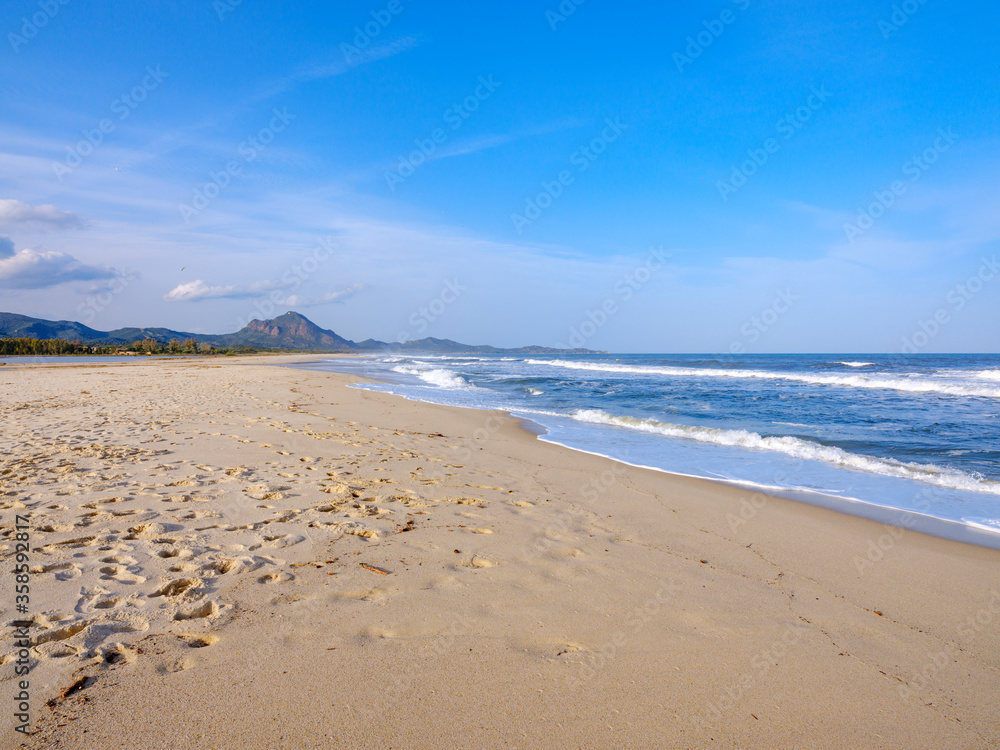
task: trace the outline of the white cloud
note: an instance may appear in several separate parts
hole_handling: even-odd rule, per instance
[[[201,280],[194,280],[177,286],[162,298],[166,301],[198,301],[206,299],[219,299],[223,298],[238,299],[257,296],[265,292],[281,288],[281,283],[271,281],[257,282],[246,285],[211,285]]]
[[[324,302],[336,302],[343,301],[353,296],[359,291],[363,289],[365,285],[360,283],[355,283],[329,292],[325,294],[322,300]]]
[[[86,224],[81,218],[72,213],[60,210],[53,205],[49,204],[33,206],[16,199],[0,199],[0,225],[14,226],[19,225],[32,225],[54,229],[62,229],[83,228]]]
[[[115,278],[117,274],[114,269],[106,266],[90,266],[63,252],[26,249],[14,252],[13,243],[7,238],[0,238],[0,287],[6,288],[37,289],[75,281],[91,281]]]

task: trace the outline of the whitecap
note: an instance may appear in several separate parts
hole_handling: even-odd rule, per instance
[[[682,425],[624,416],[615,416],[600,410],[578,410],[571,415],[580,422],[608,425],[671,437],[724,446],[771,451],[806,460],[812,460],[874,474],[918,481],[945,488],[1000,496],[1000,482],[930,464],[909,463],[852,453],[839,448],[791,436],[763,436],[755,432]]]

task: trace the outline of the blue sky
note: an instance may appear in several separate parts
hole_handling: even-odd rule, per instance
[[[802,352],[997,351],[1000,347],[1000,211],[995,177],[1000,171],[1000,8],[986,2],[775,2],[748,0],[684,3],[539,3],[302,2],[286,7],[258,0],[146,3],[15,0],[0,14],[0,310],[111,328],[123,325],[161,325],[198,332],[224,332],[293,309],[353,340],[446,337],[470,343],[568,345],[636,352]]]

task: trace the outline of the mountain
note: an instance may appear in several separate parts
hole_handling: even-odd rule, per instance
[[[273,319],[262,321],[255,319],[238,332],[227,334],[200,334],[161,328],[143,328],[129,327],[103,332],[72,321],[49,321],[11,313],[0,313],[0,338],[22,338],[59,339],[97,345],[128,344],[146,339],[154,339],[163,343],[193,339],[216,346],[249,347],[298,351],[342,352],[359,352],[390,351],[436,353],[521,354],[594,353],[585,349],[568,350],[534,346],[511,349],[503,349],[485,345],[468,345],[446,339],[429,338],[401,343],[389,343],[371,339],[358,343],[346,339],[330,330],[321,328],[301,314],[290,311]]]
[[[323,329],[300,314],[290,311],[274,319],[263,321],[253,320],[239,332],[224,337],[229,345],[243,345],[282,349],[336,351],[351,350],[357,347],[354,343],[343,338],[330,330]]]
[[[188,339],[196,339],[200,342],[204,342],[216,345],[221,345],[221,341],[227,337],[223,335],[211,335],[177,331],[160,327],[152,328],[144,328],[128,327],[114,330],[101,334],[102,338],[96,341],[79,339],[84,343],[117,344],[126,344],[147,339],[153,339],[165,343],[173,339],[180,341]]]
[[[79,323],[68,321],[49,321],[11,313],[0,313],[0,337],[7,338],[29,338],[89,341],[100,337],[104,334]]]

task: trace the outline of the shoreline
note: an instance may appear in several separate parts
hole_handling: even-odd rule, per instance
[[[2,406],[17,483],[7,475],[7,502],[30,504],[43,568],[31,581],[48,619],[32,635],[67,635],[38,643],[34,708],[39,731],[27,747],[166,747],[193,742],[201,747],[376,746],[435,747],[623,746],[890,747],[987,748],[1000,741],[994,704],[1000,670],[1000,553],[907,530],[879,547],[888,527],[862,518],[734,487],[637,468],[538,439],[505,413],[459,409],[348,387],[358,378],[245,359],[225,363],[168,361],[120,367],[34,368],[30,377],[0,374],[15,402]],[[37,500],[27,482],[38,480],[48,500]],[[60,699],[65,688],[81,678],[85,688]],[[75,593],[101,589],[94,600]]]
[[[523,429],[540,440],[570,450],[616,462],[628,466],[672,476],[699,480],[823,508],[844,514],[948,540],[996,550],[1000,550],[1000,531],[965,522],[948,519],[917,511],[905,510],[858,498],[832,495],[818,491],[793,489],[760,485],[750,481],[730,480],[685,473],[629,461],[603,453],[588,450],[545,438],[549,431],[546,426],[527,417],[504,411],[513,418],[521,420]],[[429,403],[449,408],[485,411],[474,407],[441,404],[387,391],[391,395],[416,403]],[[388,385],[392,383],[352,374],[333,373],[357,378],[357,382],[367,382]],[[295,367],[295,362],[280,366]],[[525,423],[536,426],[529,428]]]

